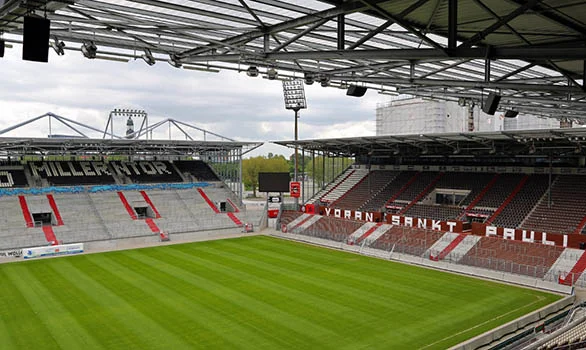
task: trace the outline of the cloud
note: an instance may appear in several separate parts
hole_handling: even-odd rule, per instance
[[[124,63],[85,59],[77,52],[67,51],[64,56],[56,56],[52,50],[48,64],[22,61],[20,57],[20,47],[16,44],[0,61],[3,67],[3,82],[0,86],[0,130],[27,119],[51,112],[103,130],[109,113],[114,108],[143,109],[148,112],[150,125],[166,118],[176,119],[236,140],[267,142],[271,140],[292,140],[294,136],[294,112],[284,108],[281,82],[249,77],[245,74],[232,71],[223,71],[217,74],[173,68],[164,62],[159,62],[150,68],[141,60]],[[370,91],[362,98],[346,97],[344,89],[326,88],[315,84],[305,87],[308,109],[300,111],[299,134],[302,139],[373,135],[375,131],[375,109],[377,104],[384,101],[383,96]],[[1,136],[26,136],[45,137],[49,132],[46,119],[26,128],[13,131]],[[74,135],[75,131],[52,121],[52,133]],[[291,152],[291,150],[274,145],[265,145],[253,153],[265,152]],[[168,138],[168,130],[163,128],[154,133],[154,137]],[[115,121],[116,133],[124,133],[124,121]],[[172,136],[183,139],[178,130],[172,130]],[[89,137],[101,137],[100,132],[88,132]],[[195,139],[203,139],[203,133],[194,132]]]

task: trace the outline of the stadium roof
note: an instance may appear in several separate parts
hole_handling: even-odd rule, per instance
[[[331,86],[362,85],[389,94],[409,94],[442,99],[481,101],[490,91],[502,94],[501,107],[553,117],[586,119],[586,96],[584,73],[586,50],[586,2],[579,0],[301,0],[293,1],[265,0],[0,0],[0,27],[7,42],[21,42],[23,15],[31,12],[51,18],[51,41],[65,41],[67,50],[81,51],[81,43],[92,41],[98,46],[98,58],[121,60],[139,59],[152,53],[154,60],[164,62],[171,58],[184,69],[230,69],[244,72],[251,66],[258,67],[262,75],[277,69],[280,78],[299,77],[309,74]]]
[[[244,153],[261,145],[263,143],[216,141],[194,141],[188,140],[182,141],[172,140],[100,139],[78,138],[61,139],[57,138],[23,138],[14,137],[10,138],[0,138],[0,156],[46,155],[74,155],[78,156],[87,155],[129,155],[138,157],[143,156],[202,156],[216,153],[225,154],[240,149]]]
[[[569,128],[565,129],[552,129],[488,132],[398,135],[309,140],[291,141],[274,141],[274,143],[289,147],[298,147],[307,151],[314,151],[337,156],[351,157],[368,155],[374,157],[399,157],[406,156],[423,157],[452,156],[456,157],[485,156],[498,158],[519,156],[538,157],[548,156],[557,157],[583,157],[586,153],[586,128]]]

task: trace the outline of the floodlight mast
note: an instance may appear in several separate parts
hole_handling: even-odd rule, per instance
[[[126,124],[126,132],[124,137],[130,139],[137,139],[141,135],[142,131],[148,129],[148,116],[147,112],[143,110],[127,109],[115,109],[110,112],[108,120],[106,126],[104,130],[103,138],[105,138],[107,133],[108,127],[110,127],[110,135],[113,139],[114,131],[114,117],[122,117],[127,119]],[[141,118],[142,122],[139,130],[134,130],[134,124],[131,118]],[[148,140],[148,133],[146,137]]]
[[[285,108],[294,111],[294,140],[298,141],[298,126],[299,110],[307,108],[306,100],[304,90],[303,80],[299,79],[293,79],[284,81],[283,82],[283,90],[284,94]],[[298,181],[298,147],[295,143],[294,166],[294,176],[293,181]],[[295,204],[298,209],[298,197],[295,197]]]

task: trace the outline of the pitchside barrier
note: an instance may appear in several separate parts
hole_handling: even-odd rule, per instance
[[[441,261],[446,263],[464,265],[483,268],[491,270],[532,277],[537,278],[544,278],[550,267],[544,265],[544,257],[534,257],[533,264],[522,264],[493,257],[487,257],[482,254],[487,252],[480,248],[471,251],[463,256],[456,254],[452,254]],[[370,248],[381,250],[388,252],[392,250],[397,253],[429,258],[429,254],[428,247],[435,241],[431,232],[429,236],[422,239],[400,239],[395,242],[380,240],[372,242],[367,242]],[[336,232],[331,232],[327,230],[310,228],[305,230],[296,228],[289,232],[306,236],[324,239],[336,242],[346,242],[350,234],[336,233],[340,230],[332,230]],[[409,237],[409,229],[405,229],[406,234],[405,238]]]
[[[35,258],[39,257],[52,256],[64,255],[75,254],[84,252],[84,243],[77,243],[75,244],[57,245],[53,246],[37,247],[23,249],[22,251],[24,259]]]
[[[22,257],[23,253],[22,249],[13,249],[15,250],[0,251],[0,258],[17,258]]]

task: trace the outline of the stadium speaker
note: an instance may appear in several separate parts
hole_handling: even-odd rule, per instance
[[[498,107],[498,105],[500,101],[501,96],[494,93],[490,93],[485,101],[482,109],[484,113],[491,115],[494,115]]]
[[[517,117],[517,116],[519,112],[518,111],[508,110],[507,110],[504,115],[505,118],[513,118]]]
[[[350,85],[347,90],[347,91],[346,95],[349,96],[360,97],[364,96],[367,90],[367,88],[363,86]]]
[[[22,56],[23,60],[38,62],[48,62],[49,48],[50,24],[50,20],[44,18],[27,16],[24,18],[23,41],[23,51]]]
[[[5,41],[1,40],[0,41],[0,57],[4,57],[5,47]]]

